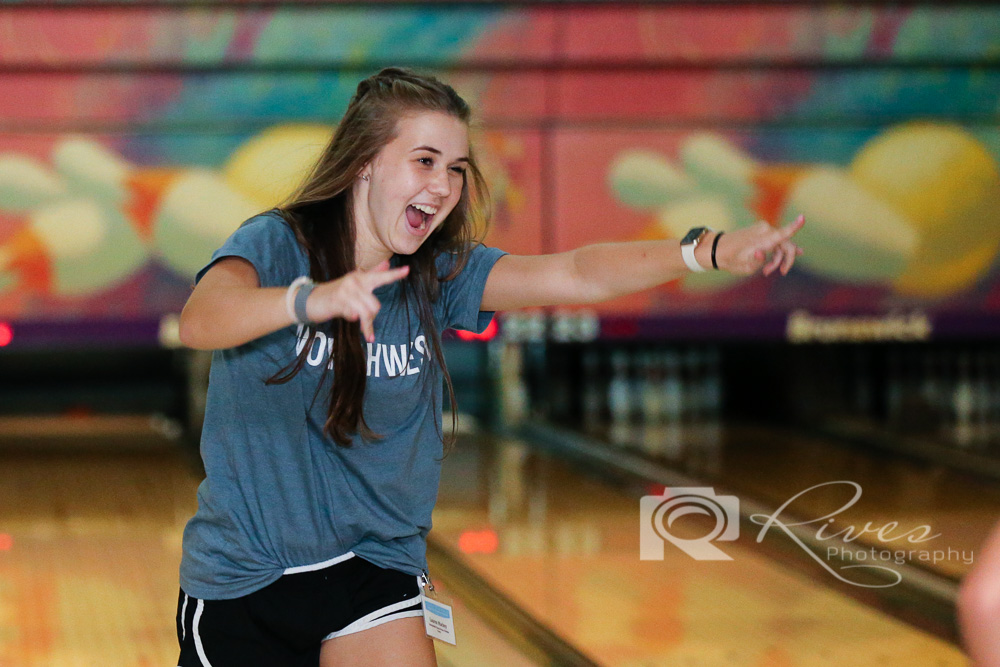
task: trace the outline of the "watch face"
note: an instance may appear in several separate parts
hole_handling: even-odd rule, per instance
[[[701,236],[710,229],[706,227],[697,227],[691,229],[684,237],[681,242],[682,245],[686,245],[691,244],[698,240]]]

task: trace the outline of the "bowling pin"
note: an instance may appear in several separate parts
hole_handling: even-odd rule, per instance
[[[681,376],[683,383],[683,408],[682,420],[691,423],[698,423],[702,421],[704,395],[701,362],[701,354],[698,348],[691,346],[681,355]]]
[[[680,361],[677,350],[671,348],[660,352],[663,366],[662,402],[664,421],[664,428],[662,444],[662,456],[672,462],[679,462],[683,459],[686,450],[685,443],[686,431],[682,422],[682,416],[684,409],[684,400],[681,376]]]
[[[642,150],[631,150],[620,153],[609,168],[608,176],[609,184],[619,200],[626,205],[636,208],[655,208],[683,200],[697,193],[699,188],[693,179],[661,154]]]
[[[639,357],[639,372],[641,376],[640,413],[640,429],[639,434],[640,450],[645,454],[652,457],[659,456],[661,452],[662,416],[662,379],[659,372],[659,363],[652,351],[643,351]]]
[[[671,350],[664,353],[663,358],[664,371],[663,384],[663,410],[667,422],[679,422],[685,409],[681,375],[681,369],[680,360],[676,351]]]
[[[713,345],[706,351],[705,367],[704,398],[705,416],[708,421],[717,424],[721,418],[721,411],[723,399],[723,388],[721,374],[721,354],[718,346]]]
[[[723,395],[722,372],[722,356],[717,345],[713,345],[705,351],[705,403],[704,420],[702,426],[702,437],[712,462],[716,468],[721,465],[723,428],[722,427],[722,407]]]
[[[68,190],[64,180],[39,161],[29,157],[13,153],[0,154],[0,210],[18,215],[25,214],[38,207],[53,203],[68,196]]]
[[[942,404],[943,400],[942,393],[942,389],[937,371],[936,356],[934,350],[929,349],[924,352],[922,361],[921,394],[923,400],[931,411],[937,415],[943,415]]]
[[[502,344],[500,355],[500,377],[501,421],[507,425],[515,425],[524,420],[527,415],[528,395],[524,374],[524,364],[522,343],[505,340]]]
[[[952,396],[953,406],[953,413],[955,418],[954,435],[956,444],[963,449],[971,446],[973,437],[973,426],[972,419],[975,406],[974,388],[970,376],[970,360],[967,352],[963,352],[958,359],[958,372]]]
[[[170,268],[182,276],[191,277],[208,262],[212,254],[244,220],[259,212],[255,204],[231,188],[219,174],[205,169],[192,169],[180,173],[166,185],[152,216],[153,244],[155,252]]]
[[[708,132],[696,132],[691,134],[683,141],[680,151],[680,157],[686,173],[691,174],[702,188],[745,202],[751,199],[756,192],[755,180],[762,167],[759,162],[720,135]]]
[[[612,443],[620,447],[626,446],[631,440],[632,390],[629,374],[629,364],[627,352],[622,348],[617,348],[612,351],[611,361],[612,375],[608,388],[608,403],[610,414],[610,438]]]
[[[133,166],[120,156],[103,145],[89,138],[75,135],[68,135],[57,141],[53,148],[52,159],[55,171],[62,177],[70,191],[79,196],[90,198],[113,208],[122,208],[129,195],[127,180]]]

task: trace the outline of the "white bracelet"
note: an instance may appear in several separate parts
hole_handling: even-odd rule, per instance
[[[285,297],[286,310],[292,321],[298,323],[298,319],[295,313],[294,306],[294,300],[296,292],[301,286],[310,282],[312,280],[307,276],[300,276],[294,280],[288,288]]]

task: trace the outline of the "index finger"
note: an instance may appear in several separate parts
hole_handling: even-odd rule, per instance
[[[784,241],[789,239],[803,227],[805,223],[805,219],[804,215],[799,215],[796,219],[778,230],[779,231],[780,241]]]
[[[409,270],[409,266],[402,266],[393,269],[379,270],[373,270],[364,274],[367,283],[373,288],[381,286],[398,280],[406,276]]]

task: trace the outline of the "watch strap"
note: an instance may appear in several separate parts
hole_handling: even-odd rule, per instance
[[[699,244],[697,240],[691,243],[681,245],[681,251],[683,260],[689,269],[694,272],[703,272],[707,270],[700,266],[697,261],[695,255],[695,250]]]
[[[311,280],[309,276],[300,276],[293,281],[286,290],[285,299],[286,312],[287,312],[290,319],[297,321],[294,302],[295,296],[298,290],[302,285],[307,283]]]
[[[316,284],[310,280],[299,287],[295,295],[294,304],[294,310],[297,322],[306,325],[313,324],[308,317],[306,307],[306,303],[309,295],[316,286]]]
[[[696,227],[688,232],[686,237],[681,241],[681,257],[688,268],[697,273],[703,273],[705,269],[694,256],[694,252],[702,238],[707,232],[712,231],[707,227]],[[698,235],[694,238],[691,237],[698,231]]]

